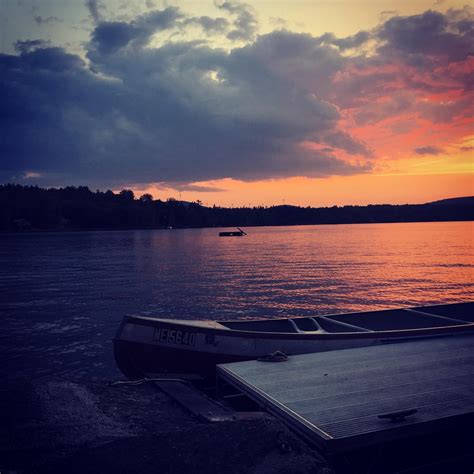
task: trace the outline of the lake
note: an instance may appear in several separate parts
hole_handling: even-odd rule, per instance
[[[0,374],[11,379],[24,378],[112,379],[121,377],[113,359],[111,340],[123,315],[129,313],[184,319],[204,319],[272,318],[456,302],[470,300],[474,284],[473,222],[443,222],[246,228],[248,235],[243,237],[218,238],[218,229],[150,230],[138,231],[13,234],[0,234],[0,314],[2,325],[0,340],[2,363]]]

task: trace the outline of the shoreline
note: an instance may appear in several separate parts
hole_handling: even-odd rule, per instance
[[[313,226],[352,225],[390,224],[405,224],[428,223],[470,222],[474,222],[474,219],[453,219],[449,220],[417,220],[381,221],[340,222],[322,223],[281,224],[263,225],[247,225],[241,224],[237,226],[232,225],[224,226],[187,226],[167,228],[168,227],[141,227],[107,228],[84,228],[64,229],[60,228],[42,229],[6,230],[0,230],[0,235],[36,234],[55,233],[71,233],[94,232],[113,232],[136,231],[154,231],[158,230],[162,231],[183,230],[212,229],[224,229],[240,227],[251,228],[280,227],[298,227],[302,226],[307,227]]]
[[[86,473],[195,474],[352,474],[356,472],[367,472],[375,466],[378,473],[413,472],[419,474],[454,472],[472,472],[474,460],[469,423],[463,423],[453,429],[391,443],[381,443],[370,449],[348,452],[338,456],[328,456],[308,444],[272,415],[260,411],[238,412],[233,416],[214,421],[207,420],[192,413],[153,384],[126,384],[112,386],[110,380],[97,381],[56,379],[29,380],[5,381],[0,390],[0,472],[7,474],[82,474]]]
[[[333,472],[319,453],[309,447],[279,421],[268,415],[207,423],[188,412],[167,395],[151,384],[111,386],[105,382],[75,382],[64,380],[7,383],[0,392],[0,412],[4,421],[0,430],[0,470],[7,473],[72,473],[99,472],[103,473],[136,472],[143,474],[158,472],[171,473],[272,473],[297,472],[303,474],[329,474]]]

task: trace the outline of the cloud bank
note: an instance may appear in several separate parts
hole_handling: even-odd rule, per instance
[[[0,55],[0,92],[2,99],[0,118],[0,181],[31,180],[52,185],[79,183],[101,186],[119,186],[131,183],[190,183],[229,177],[246,181],[301,176],[316,177],[370,172],[383,152],[383,139],[390,134],[390,140],[407,133],[407,127],[445,126],[445,141],[453,138],[453,123],[461,123],[462,134],[472,112],[474,53],[474,17],[470,9],[440,13],[431,11],[411,17],[392,17],[373,31],[363,31],[343,39],[328,33],[319,37],[283,30],[257,36],[258,23],[251,9],[245,5],[226,1],[219,6],[222,17],[192,17],[175,7],[149,11],[128,21],[105,21],[99,1],[86,2],[95,23],[84,57],[36,40],[17,42],[18,55]],[[406,145],[414,155],[441,152],[446,143],[430,143],[424,135]],[[188,40],[181,35],[192,28],[202,31],[198,39]],[[215,38],[234,42],[233,48],[217,48]]]

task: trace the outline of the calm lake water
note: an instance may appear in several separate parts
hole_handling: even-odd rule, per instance
[[[120,378],[113,359],[111,340],[124,313],[138,313],[169,318],[194,319],[227,319],[307,315],[464,301],[471,300],[474,283],[473,222],[456,222],[247,228],[248,236],[241,238],[218,238],[218,229],[22,234],[0,235],[0,315],[2,327],[0,334],[1,375],[10,378],[60,377],[65,378]]]

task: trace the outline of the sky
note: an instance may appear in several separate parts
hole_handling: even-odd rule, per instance
[[[474,195],[474,8],[456,0],[343,0],[339,1],[257,0],[246,3],[233,1],[83,0],[0,0],[0,183],[12,182],[50,187],[85,185],[93,189],[133,189],[137,196],[147,192],[160,199],[174,198],[226,206],[291,204],[306,206],[390,203],[418,203],[459,196]]]

